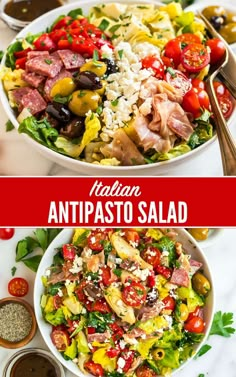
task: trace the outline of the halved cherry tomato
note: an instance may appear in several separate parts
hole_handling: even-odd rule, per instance
[[[70,344],[70,338],[68,332],[65,330],[59,329],[61,328],[54,327],[54,328],[50,336],[53,343],[59,351],[65,351],[65,350]]]
[[[63,258],[66,260],[71,260],[72,262],[75,258],[76,254],[76,247],[72,244],[64,244],[63,247],[63,251],[62,249],[63,254]]]
[[[207,48],[203,44],[193,43],[188,45],[184,48],[184,49],[181,54],[181,62],[184,68],[189,72],[194,73],[198,72],[208,65],[210,61],[210,55],[208,52]]]
[[[175,38],[167,42],[166,46],[165,44],[164,56],[168,58],[173,60],[175,67],[176,67],[180,64],[181,60],[181,52],[182,54],[181,46],[181,42]]]
[[[23,58],[19,58],[15,61],[15,65],[16,69],[25,69],[25,65],[27,60],[27,57],[21,57]]]
[[[17,277],[10,280],[10,282],[8,284],[8,292],[13,296],[18,297],[22,297],[26,295],[28,293],[29,287],[28,282],[23,278]]]
[[[11,239],[14,235],[15,233],[15,229],[13,228],[0,228],[0,239],[3,240],[7,240]]]
[[[175,308],[175,301],[173,297],[169,296],[165,297],[162,301],[165,306],[164,307],[165,310],[169,310],[173,311]]]
[[[104,370],[100,364],[96,363],[91,360],[88,361],[84,363],[84,368],[93,375],[97,377],[101,377],[104,376]]]
[[[158,265],[160,264],[161,258],[161,254],[160,250],[155,247],[151,246],[146,249],[145,249],[141,252],[141,256],[147,263],[151,264],[154,268]]]
[[[192,84],[190,80],[186,77],[186,75],[179,71],[171,68],[166,72],[166,76],[165,78],[167,82],[175,88],[181,91],[182,95],[184,95],[192,88]]]
[[[166,279],[169,279],[171,277],[172,271],[170,268],[163,266],[160,265],[155,267],[155,271],[159,274],[163,275]]]
[[[188,319],[188,321],[197,316],[200,317],[201,317],[200,312],[201,314],[201,310],[200,306],[197,306],[194,311],[189,313],[188,317],[187,321]]]
[[[69,16],[66,16],[61,19],[54,25],[52,30],[60,29],[65,28],[72,22],[73,18]]]
[[[56,49],[56,45],[54,42],[50,37],[48,33],[44,33],[33,42],[34,46],[35,46],[36,50],[43,51],[53,51]]]
[[[188,44],[192,43],[196,43],[200,44],[201,42],[201,40],[199,36],[195,34],[189,33],[186,33],[182,34],[176,37],[177,40],[184,43]]]
[[[88,237],[88,244],[89,248],[95,251],[102,251],[104,247],[104,242],[107,238],[107,234],[105,231],[97,230],[95,232],[95,230],[91,232],[91,233]]]
[[[61,297],[57,294],[58,295],[53,296],[53,305],[56,310],[62,306],[63,297]]]
[[[133,307],[138,307],[145,302],[146,298],[146,290],[144,286],[140,283],[133,281],[129,284],[130,285],[125,286],[122,292],[122,299],[124,302],[126,304]]]
[[[233,111],[234,107],[234,100],[232,96],[226,87],[222,83],[215,81],[213,85],[216,93],[217,99],[221,109],[223,116],[227,119],[230,117]]]
[[[116,357],[120,354],[121,350],[117,348],[110,348],[106,351],[106,355],[110,358],[112,358]]]
[[[158,58],[154,56],[148,56],[143,59],[142,60],[142,68],[147,68],[145,69],[151,68],[154,72],[155,77],[159,79],[163,79],[164,77],[164,65],[162,61]]]
[[[137,377],[157,377],[157,373],[152,369],[145,365],[142,365],[137,368],[136,373]]]
[[[186,322],[184,326],[185,330],[190,331],[188,332],[198,333],[202,333],[204,330],[205,325],[203,319],[200,317],[196,316]]]
[[[204,81],[197,78],[191,78],[190,80],[192,84],[192,87],[198,89],[204,89],[205,91],[205,83]]]
[[[130,242],[131,242],[137,245],[138,245],[140,241],[140,237],[138,233],[135,229],[124,229],[125,237],[129,243]]]
[[[112,338],[114,342],[115,342],[121,339],[124,333],[124,331],[120,326],[115,323],[111,323],[113,324],[109,324],[109,328],[111,329],[113,333]]]
[[[215,38],[211,39],[209,39],[206,44],[210,49],[211,50],[210,55],[210,63],[213,64],[214,64],[221,60],[224,56],[226,51],[226,47],[224,42],[221,39]]]

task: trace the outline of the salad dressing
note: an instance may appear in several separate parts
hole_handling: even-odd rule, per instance
[[[22,21],[32,21],[38,17],[49,11],[62,5],[62,2],[59,0],[41,0],[40,2],[36,0],[24,1],[26,0],[10,0],[5,6],[4,10],[6,14],[14,18],[18,19]]]
[[[33,353],[28,353],[17,360],[12,369],[9,377],[60,377],[61,375],[59,369],[50,359],[45,356]]]

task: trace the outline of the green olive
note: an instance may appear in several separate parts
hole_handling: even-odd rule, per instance
[[[236,23],[236,14],[231,12],[227,12],[226,22],[227,24],[230,23]]]
[[[189,229],[188,230],[188,231],[195,239],[199,241],[206,240],[208,236],[209,229],[207,228],[191,228]]]
[[[91,60],[83,64],[80,68],[80,72],[87,71],[89,71],[95,73],[97,76],[102,77],[105,73],[107,69],[107,65],[103,62],[101,61],[97,61]]]
[[[192,282],[194,290],[199,294],[205,296],[207,295],[211,288],[210,282],[209,281],[202,273],[198,272],[194,274],[192,278]]]
[[[72,78],[67,77],[57,81],[53,86],[51,90],[50,95],[52,97],[57,96],[55,95],[67,96],[73,93],[73,92],[76,88],[76,85],[72,79]]]
[[[221,35],[229,44],[234,43],[236,42],[236,22],[231,22],[233,23],[229,23],[223,26],[222,27],[219,32]]]
[[[70,111],[79,116],[85,116],[86,114],[89,110],[94,111],[96,110],[99,105],[100,99],[101,99],[99,95],[99,94],[94,91],[88,90],[79,90],[74,92],[68,106],[69,106]]]
[[[210,20],[212,17],[217,16],[226,16],[226,10],[221,6],[209,6],[205,8],[204,8],[202,12],[205,17]]]
[[[164,358],[165,354],[165,353],[164,349],[158,348],[156,349],[154,349],[151,353],[154,360],[159,361],[157,360],[162,360]]]

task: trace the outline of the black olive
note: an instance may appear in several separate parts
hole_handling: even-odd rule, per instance
[[[153,306],[157,300],[158,298],[158,293],[157,288],[153,287],[154,288],[151,288],[147,294],[147,299],[146,297],[147,303],[148,306]]]
[[[225,16],[212,16],[210,19],[210,21],[212,25],[216,30],[220,30],[220,28],[224,25],[225,21]]]
[[[69,109],[64,105],[59,103],[53,102],[53,103],[48,105],[46,109],[46,111],[49,115],[57,120],[62,123],[68,123],[71,119],[71,113]]]
[[[105,58],[101,60],[107,65],[106,75],[111,75],[109,74],[116,73],[118,70],[118,68],[115,61],[111,59]]]
[[[81,117],[77,117],[73,119],[69,123],[61,128],[60,133],[61,134],[71,139],[77,138],[81,136],[84,132],[85,126],[85,118]]]
[[[84,71],[79,73],[78,74],[75,78],[75,81],[78,86],[79,89],[95,90],[100,89],[102,88],[102,84],[100,79],[95,73],[88,71]]]

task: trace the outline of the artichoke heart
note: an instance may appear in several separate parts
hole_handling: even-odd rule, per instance
[[[119,317],[125,322],[129,323],[130,324],[134,324],[136,320],[135,317],[133,308],[125,304],[122,300],[121,296],[121,292],[117,287],[109,286],[106,291],[105,294],[105,298],[107,302],[112,309],[117,315]]]
[[[129,259],[135,261],[139,263],[141,269],[153,269],[153,266],[149,264],[142,259],[139,254],[139,250],[138,250],[133,247],[120,236],[116,233],[113,233],[111,237],[111,242],[117,253],[121,259]]]

